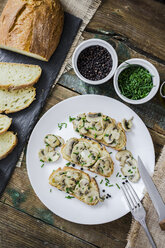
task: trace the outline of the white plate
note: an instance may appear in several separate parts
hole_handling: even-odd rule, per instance
[[[121,170],[118,161],[115,160],[116,151],[109,148],[107,149],[112,152],[112,158],[115,163],[114,167],[115,167],[113,175],[110,178],[110,183],[115,185],[112,187],[105,186],[105,181],[100,185],[100,181],[105,178],[97,176],[96,180],[100,189],[101,195],[105,194],[101,191],[105,189],[107,193],[111,194],[112,198],[106,199],[102,204],[101,202],[94,206],[89,206],[76,199],[68,199],[64,197],[68,194],[60,191],[49,185],[48,180],[49,176],[53,170],[66,165],[67,161],[61,158],[55,163],[50,163],[41,168],[41,163],[38,157],[38,150],[45,146],[43,140],[46,134],[52,133],[61,136],[66,140],[72,137],[79,137],[78,133],[73,130],[72,123],[69,122],[69,116],[76,117],[79,113],[90,112],[101,112],[114,118],[118,121],[120,121],[124,118],[128,119],[134,116],[132,131],[127,133],[127,149],[130,150],[135,158],[139,155],[147,168],[150,174],[153,174],[155,160],[154,149],[151,137],[145,125],[135,112],[122,103],[109,97],[94,95],[84,95],[70,98],[52,107],[39,121],[36,125],[32,133],[28,145],[26,162],[27,160],[27,169],[31,184],[35,192],[44,205],[57,215],[65,219],[76,223],[85,224],[101,224],[115,220],[130,212],[124,198],[121,190],[116,185],[117,182],[120,186],[122,182],[121,177],[116,177],[117,172]],[[141,200],[143,196],[144,185],[141,178],[140,181],[133,186]],[[60,131],[57,124],[63,122],[67,123],[67,128],[63,127]],[[97,175],[86,170],[86,172],[93,176]]]

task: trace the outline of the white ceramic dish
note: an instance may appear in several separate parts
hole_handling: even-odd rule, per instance
[[[141,104],[147,102],[153,98],[157,92],[159,88],[160,83],[160,79],[159,74],[156,68],[151,63],[146,60],[137,58],[135,58],[127,60],[121,64],[120,65],[117,69],[114,75],[113,81],[115,90],[119,97],[126,102],[133,104]],[[129,64],[139,65],[147,69],[153,77],[153,84],[154,86],[148,95],[144,98],[137,100],[132,100],[127,98],[123,95],[122,95],[118,86],[118,79],[119,75],[128,65]]]
[[[103,40],[99,39],[90,39],[83,42],[78,46],[77,47],[74,52],[72,58],[72,65],[75,72],[78,77],[83,81],[89,84],[96,85],[102,84],[106,82],[111,79],[114,74],[116,69],[118,65],[118,58],[115,49],[107,42]],[[79,55],[82,51],[88,47],[93,46],[95,45],[98,45],[103,47],[106,48],[111,55],[113,63],[112,64],[112,68],[110,72],[106,77],[101,80],[94,81],[86,79],[86,78],[81,75],[77,67],[77,60],[79,56]]]
[[[112,197],[106,200],[102,203],[99,203],[95,206],[89,206],[76,199],[65,199],[66,194],[49,185],[48,179],[53,170],[66,165],[67,161],[61,158],[55,163],[47,163],[42,169],[38,156],[38,150],[45,146],[43,140],[46,134],[51,133],[62,136],[66,140],[72,137],[80,137],[79,134],[74,131],[72,125],[69,121],[69,117],[77,116],[77,114],[91,111],[94,112],[101,112],[114,118],[118,121],[121,121],[124,117],[129,119],[134,115],[134,125],[131,132],[127,132],[127,149],[131,150],[135,159],[139,154],[150,174],[153,174],[155,160],[154,149],[151,137],[145,125],[135,112],[122,103],[109,97],[94,95],[84,95],[70,98],[54,106],[39,120],[34,129],[29,140],[26,158],[28,175],[32,186],[39,199],[55,214],[69,221],[81,224],[101,224],[115,220],[130,212],[124,198],[121,190],[116,185],[117,182],[120,186],[123,180],[115,175],[120,171],[119,162],[115,160],[116,151],[110,148],[106,149],[112,152],[111,156],[115,163],[114,167],[115,167],[113,175],[109,179],[111,184],[114,184],[113,188],[105,186],[105,179],[101,185],[100,182],[104,177],[98,175],[96,179],[102,196],[104,194],[101,190],[105,189]],[[144,185],[141,179],[138,183],[132,184],[141,200],[143,196]],[[63,127],[60,131],[57,124],[63,122],[67,123],[67,128]],[[84,171],[93,177],[97,174],[88,171]],[[51,188],[53,192],[49,192]],[[80,168],[77,165],[76,168]]]

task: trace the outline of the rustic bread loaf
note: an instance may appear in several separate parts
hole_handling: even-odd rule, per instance
[[[58,168],[59,169],[53,171],[49,178],[49,184],[50,184],[55,187],[72,195],[78,199],[79,200],[89,205],[95,205],[100,201],[102,201],[101,197],[100,199],[99,189],[95,179],[94,178],[90,178],[90,176],[86,173],[77,169],[66,167],[62,168],[64,169]]]
[[[33,87],[28,87],[28,88],[16,90],[14,90],[0,89],[0,113],[11,113],[19,111],[27,107],[32,103],[35,98],[36,93],[36,89]]]
[[[0,114],[0,135],[8,130],[12,122],[12,118],[9,118],[8,116]]]
[[[40,66],[36,65],[17,64],[15,63],[2,63],[4,62],[0,63],[0,88],[12,88],[16,89],[23,88],[29,86],[31,86],[37,82],[41,74],[41,70]]]
[[[1,160],[6,157],[7,157],[8,154],[13,150],[17,143],[17,137],[13,132],[9,131],[6,132],[0,135],[0,160]]]
[[[64,15],[62,7],[59,0],[8,0],[0,18],[0,48],[6,49],[26,55],[41,60],[48,61],[54,52],[57,47],[60,40],[61,34],[63,29]]]

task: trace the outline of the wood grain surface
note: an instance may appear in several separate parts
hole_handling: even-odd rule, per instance
[[[128,214],[116,221],[102,225],[92,225],[94,226],[80,225],[69,222],[57,216],[47,209],[40,201],[35,194],[30,184],[27,174],[25,156],[21,168],[16,168],[10,181],[3,195],[0,200],[0,248],[18,248],[67,247],[79,247],[124,248],[126,244],[126,238],[130,227],[132,216]],[[162,83],[165,78],[165,63],[164,58],[165,52],[164,35],[165,17],[164,4],[158,1],[152,0],[139,0],[135,1],[129,0],[105,0],[83,34],[85,39],[94,38],[101,38],[107,41],[114,46],[118,54],[120,63],[125,60],[134,57],[143,58],[148,60],[155,65],[160,74]],[[53,90],[45,106],[41,116],[50,108],[59,102],[70,97],[80,94],[85,94],[89,93],[105,95],[115,98],[119,100],[114,90],[112,80],[101,86],[93,86],[85,84],[76,77],[72,70],[62,76],[58,84]],[[137,106],[133,105],[128,105],[140,116],[147,126],[153,139],[157,159],[164,144],[165,146],[165,102],[158,93],[151,101],[145,104]],[[3,4],[2,0],[0,2],[0,9]]]

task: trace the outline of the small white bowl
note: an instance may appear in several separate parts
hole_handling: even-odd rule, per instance
[[[73,68],[77,76],[83,81],[89,84],[96,85],[102,84],[108,81],[113,76],[118,65],[118,58],[115,49],[107,42],[103,40],[99,39],[88,39],[90,40],[83,41],[75,50],[72,57],[72,62]],[[81,75],[79,71],[77,66],[77,62],[79,55],[82,51],[88,47],[92,46],[96,46],[94,45],[98,45],[103,47],[107,49],[110,54],[112,58],[112,68],[109,74],[104,78],[100,80],[95,81],[87,79]]]
[[[159,74],[156,68],[151,63],[146,60],[137,58],[135,58],[127,60],[121,64],[120,65],[117,69],[114,76],[113,81],[115,90],[118,96],[123,100],[131,104],[141,104],[147,102],[154,97],[157,92],[159,88],[160,83],[160,79]],[[128,98],[121,94],[118,84],[118,80],[119,74],[129,65],[127,64],[139,65],[143,67],[149,71],[152,76],[153,82],[154,87],[151,90],[149,94],[145,97],[141,99],[137,100],[133,100]]]

